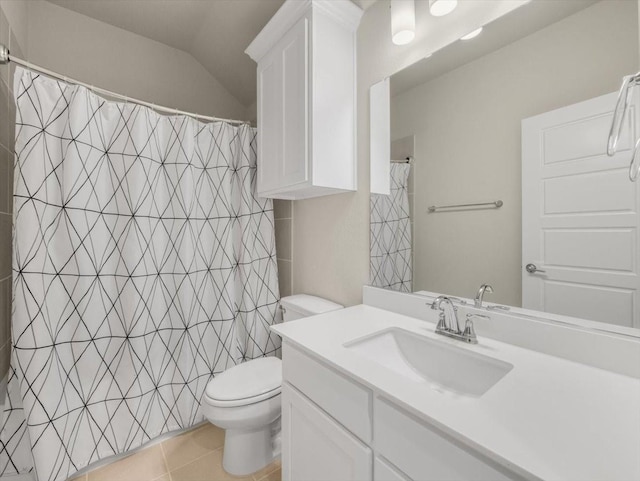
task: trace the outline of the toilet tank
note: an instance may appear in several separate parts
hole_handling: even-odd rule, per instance
[[[344,308],[344,306],[322,298],[305,294],[298,294],[290,296],[283,297],[280,302],[283,313],[283,322],[289,321],[332,311]]]

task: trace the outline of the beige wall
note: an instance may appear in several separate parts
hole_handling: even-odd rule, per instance
[[[0,0],[0,7],[2,10],[9,28],[4,30],[8,37],[3,36],[3,41],[13,38],[14,40],[13,45],[8,45],[12,49],[12,53],[26,55],[28,51],[28,2],[23,0]],[[3,78],[6,72],[1,66]]]
[[[521,119],[617,90],[622,76],[638,70],[637,2],[605,0],[525,38],[398,96],[392,99],[392,139],[414,134],[416,146],[415,178],[416,184],[414,230],[414,288],[473,297],[480,284],[488,282],[495,288],[491,301],[521,306]],[[488,201],[504,200],[502,209],[428,214],[426,206]]]
[[[500,16],[517,6],[518,2],[500,2],[492,1],[467,3],[460,8],[479,8],[474,15],[444,17],[435,23],[425,10],[429,2],[416,2],[416,40],[407,46],[395,46],[390,39],[389,3],[381,0],[365,11],[357,35],[357,108],[358,192],[335,195],[293,202],[293,258],[292,289],[294,293],[306,293],[322,296],[345,305],[359,304],[362,299],[362,286],[369,283],[369,89],[371,85],[464,35],[477,26]]]
[[[0,379],[4,377],[8,370],[10,353],[11,306],[12,284],[11,264],[12,260],[11,238],[12,228],[13,159],[12,153],[14,148],[15,110],[13,99],[12,86],[10,80],[13,69],[8,66],[0,66]],[[12,54],[21,57],[27,57],[27,25],[26,2],[15,2],[1,1],[0,6],[0,42],[9,48]]]
[[[154,41],[41,0],[28,0],[28,28],[30,61],[73,78],[126,95],[166,106],[208,115],[237,119],[244,119],[248,109],[236,99],[189,54]]]

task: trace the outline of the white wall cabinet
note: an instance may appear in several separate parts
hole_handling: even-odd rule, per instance
[[[283,199],[299,199],[357,190],[356,161],[356,62],[356,31],[363,11],[349,0],[287,0],[247,49],[246,53],[257,62],[258,168],[257,188],[259,196]]]
[[[285,341],[283,349],[282,432],[282,467],[283,481],[479,481],[514,481],[522,478],[493,461],[443,434],[428,424],[405,412],[390,401],[374,395],[371,390],[293,347]]]

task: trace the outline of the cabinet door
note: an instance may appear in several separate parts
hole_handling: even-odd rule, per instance
[[[394,467],[377,456],[374,462],[374,481],[411,481],[403,475]]]
[[[282,156],[282,122],[283,116],[282,107],[283,103],[282,96],[282,73],[281,56],[273,53],[263,59],[258,66],[257,74],[258,94],[258,154],[257,161],[258,177],[257,188],[259,194],[273,189],[277,187],[280,173],[278,169],[278,163]]]
[[[372,451],[289,384],[284,382],[282,392],[282,467],[283,481],[364,481],[372,479]]]
[[[309,84],[309,68],[308,64],[309,50],[308,40],[309,36],[309,21],[305,16],[283,37],[282,62],[283,81],[282,85],[283,93],[283,151],[281,168],[282,172],[281,187],[287,187],[308,181],[309,155],[308,131],[309,129],[308,112],[309,96],[308,92]]]
[[[309,129],[308,114],[309,96],[308,92],[309,22],[305,16],[291,28],[261,62],[258,67],[258,95],[259,99],[258,114],[259,137],[258,178],[258,193],[285,191],[298,184],[305,183],[309,179],[308,144]]]

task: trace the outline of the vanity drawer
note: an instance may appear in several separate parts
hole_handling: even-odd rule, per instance
[[[378,453],[383,456],[414,480],[425,481],[447,481],[451,480],[468,481],[482,480],[487,481],[504,481],[520,479],[516,476],[508,475],[504,469],[488,459],[482,457],[478,454],[472,453],[450,438],[446,437],[416,418],[394,407],[381,399],[374,399],[374,425],[375,439],[374,444]]]
[[[283,346],[283,380],[290,383],[312,400],[331,416],[363,441],[369,443],[372,437],[372,427],[371,416],[372,396],[371,391],[339,374],[330,368],[323,365],[285,342]]]

